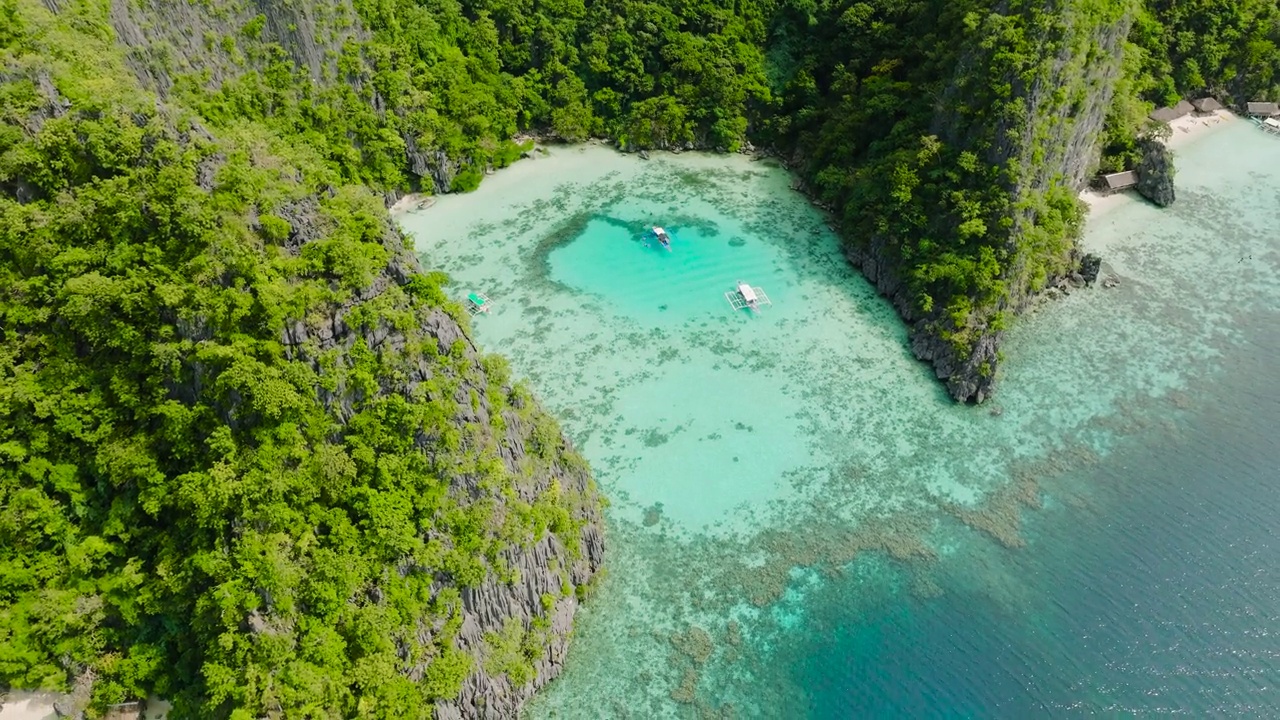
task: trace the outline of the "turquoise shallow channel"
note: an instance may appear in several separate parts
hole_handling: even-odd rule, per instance
[[[657,155],[648,162],[595,145],[558,148],[489,177],[478,191],[399,218],[428,266],[449,272],[456,298],[484,292],[493,308],[473,323],[483,348],[504,354],[562,421],[611,498],[608,576],[580,616],[566,671],[530,707],[532,717],[1004,717],[1105,715],[1280,716],[1280,662],[1274,635],[1280,615],[1280,553],[1276,552],[1280,410],[1280,141],[1236,121],[1179,147],[1179,202],[1166,211],[1130,199],[1094,212],[1085,239],[1120,285],[1076,291],[1021,318],[1006,345],[999,396],[981,407],[957,406],[907,349],[905,329],[885,301],[846,263],[823,216],[793,191],[782,168],[741,156]],[[725,296],[740,280],[763,289],[772,301],[757,314],[733,309]],[[670,252],[645,238],[655,224],[672,235]]]

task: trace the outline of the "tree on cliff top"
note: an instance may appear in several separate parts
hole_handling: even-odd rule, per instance
[[[843,219],[853,247],[879,242],[909,320],[927,319],[962,355],[1005,325],[1009,303],[1063,269],[1079,219],[1062,158],[1051,154],[1100,89],[1079,61],[1108,59],[1092,42],[1131,8],[1120,0],[1053,3],[919,0],[771,0],[755,2],[444,0],[293,4],[177,3],[160,8],[192,22],[157,22],[155,3],[0,2],[0,683],[55,687],[93,675],[99,704],[152,690],[173,697],[187,714],[414,715],[453,693],[474,662],[453,644],[460,618],[455,588],[507,572],[501,551],[551,533],[569,550],[594,501],[592,489],[554,482],[525,497],[497,455],[508,417],[528,425],[539,473],[583,478],[581,460],[561,446],[556,426],[505,380],[500,361],[477,361],[465,338],[441,330],[466,320],[439,293],[440,278],[414,273],[375,196],[358,187],[469,189],[487,166],[514,160],[513,131],[549,128],[563,136],[608,135],[628,146],[696,144],[733,150],[749,133],[807,156],[806,179]],[[1148,0],[1134,27],[1111,123],[1118,146],[1133,140],[1142,104],[1203,91],[1243,99],[1280,93],[1280,12],[1273,0]],[[511,678],[527,678],[525,641],[503,627],[495,662]],[[485,501],[463,502],[451,490],[465,479]]]
[[[510,554],[531,543],[550,542],[560,578],[550,604],[573,599],[575,581],[589,575],[579,542],[583,523],[598,522],[598,499],[581,462],[523,389],[512,386],[500,360],[479,358],[464,335],[465,314],[440,291],[441,276],[420,273],[376,194],[338,182],[340,169],[308,142],[247,122],[214,136],[190,113],[141,91],[109,41],[104,6],[84,5],[53,14],[37,3],[0,1],[0,29],[0,685],[61,690],[91,680],[94,708],[155,692],[175,702],[175,717],[428,717],[433,704],[456,697],[477,656],[459,645],[463,588],[490,581],[514,582]],[[529,449],[515,469],[502,460],[511,435]],[[516,623],[539,656],[545,632]],[[513,684],[530,677],[511,669]]]

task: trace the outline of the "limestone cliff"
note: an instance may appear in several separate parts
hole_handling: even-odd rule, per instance
[[[0,631],[13,660],[0,671],[0,686],[64,691],[69,715],[159,692],[181,717],[399,717],[508,718],[563,666],[574,614],[600,568],[604,551],[602,499],[581,456],[499,357],[481,354],[469,336],[467,313],[442,292],[443,275],[424,272],[374,191],[337,180],[330,164],[302,139],[291,145],[268,124],[237,120],[232,130],[208,121],[155,68],[150,59],[121,58],[107,22],[126,33],[137,7],[50,3],[23,3],[0,29],[0,226],[0,311],[7,319],[0,346],[0,566],[30,570],[8,575]],[[181,3],[169,21],[199,28],[213,21]],[[315,8],[294,8],[288,24],[303,26]],[[303,42],[296,62],[327,61]],[[164,36],[155,27],[138,24],[137,38]],[[211,78],[222,61],[201,51]],[[139,81],[173,93],[157,99]]]
[[[439,354],[459,356],[464,367],[453,387],[456,427],[474,429],[473,444],[494,447],[513,485],[508,489],[494,486],[476,474],[459,473],[451,455],[440,450],[441,438],[421,434],[414,439],[421,452],[438,460],[433,471],[451,479],[451,493],[462,505],[493,504],[487,511],[497,529],[513,500],[531,506],[552,494],[571,507],[572,533],[525,538],[503,548],[478,583],[461,586],[461,621],[455,645],[474,658],[458,697],[435,704],[436,718],[514,718],[533,693],[559,674],[565,660],[575,610],[602,563],[604,548],[601,500],[586,466],[561,435],[545,436],[549,420],[533,399],[494,374],[462,325],[450,313],[435,308],[410,330],[397,329],[390,321],[368,322],[367,308],[374,306],[389,288],[404,286],[422,272],[399,232],[388,222],[383,242],[393,259],[375,279],[350,301],[319,315],[293,321],[281,338],[289,357],[305,360],[319,372],[322,360],[345,356],[359,341],[376,353],[403,358],[398,382],[383,384],[377,392],[411,398],[442,371],[429,355],[405,356],[405,348],[425,340],[435,344]],[[285,246],[296,252],[322,237],[317,204],[310,198],[278,213],[294,228]],[[520,675],[500,670],[494,660],[496,641],[516,629],[533,672]],[[359,392],[341,385],[322,394],[322,399],[339,417],[348,416]],[[425,663],[406,670],[412,680],[422,679]],[[457,584],[441,575],[434,591]],[[424,628],[419,642],[431,642],[432,631]],[[396,569],[400,573],[413,572],[412,564]]]
[[[992,165],[1012,168],[1007,189],[1012,199],[1013,221],[1006,246],[1013,259],[1005,273],[1009,293],[994,310],[1024,311],[1035,293],[1078,271],[1081,254],[1076,245],[1056,250],[1048,277],[1035,282],[1027,273],[1029,256],[1046,250],[1024,240],[1039,223],[1046,193],[1059,188],[1074,196],[1084,186],[1088,172],[1097,164],[1099,138],[1121,70],[1123,47],[1136,10],[1134,3],[1106,5],[1085,0],[1048,0],[1036,17],[1051,19],[1039,30],[1043,34],[1038,46],[1046,59],[1032,81],[1008,78],[1022,107],[1021,123],[1002,122],[987,158]],[[953,397],[980,402],[992,393],[1003,330],[986,326],[968,357],[958,357],[931,337],[928,322],[912,340],[916,356],[933,361]],[[952,87],[962,87],[959,77]],[[945,110],[938,122],[944,126]]]
[[[305,83],[296,84],[292,92],[303,101],[325,104],[324,94],[351,94],[363,112],[371,112],[377,123],[396,133],[414,187],[433,192],[449,192],[455,176],[467,160],[434,147],[422,147],[416,133],[392,110],[382,90],[375,85],[369,67],[362,62],[339,62],[344,56],[361,57],[369,32],[350,0],[328,0],[316,3],[228,2],[215,5],[149,0],[110,0],[110,20],[117,41],[125,47],[128,65],[145,85],[166,99],[179,93],[178,83],[199,88],[202,93],[213,94],[251,73],[261,74],[283,58]],[[352,136],[347,140],[358,149],[365,139]],[[398,196],[399,189],[392,189],[388,205]]]
[[[996,247],[1005,291],[993,304],[976,308],[961,327],[945,310],[921,311],[903,279],[911,269],[886,249],[896,241],[881,235],[849,246],[849,257],[894,305],[911,327],[911,349],[918,358],[931,363],[955,400],[981,402],[993,394],[1004,324],[996,318],[1021,312],[1036,293],[1078,273],[1081,255],[1074,242],[1078,229],[1067,231],[1069,243],[1052,247],[1036,238],[1051,206],[1071,203],[1097,159],[1099,138],[1121,70],[1122,48],[1135,11],[1132,3],[1098,3],[1087,0],[1041,0],[1031,3],[998,2],[985,21],[966,38],[952,77],[938,97],[930,132],[949,148],[972,152],[998,171],[1007,201],[1004,216],[987,219],[987,225],[1006,239]],[[1007,45],[997,40],[1012,27],[1034,49],[1008,70]],[[973,112],[977,99],[991,96],[991,85],[1007,85],[1007,96]]]

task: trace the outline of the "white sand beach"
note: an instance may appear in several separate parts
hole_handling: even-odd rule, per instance
[[[1209,131],[1223,127],[1241,118],[1225,108],[1206,115],[1190,114],[1174,120],[1169,124],[1174,132],[1166,144],[1171,149],[1175,150],[1180,146],[1200,136]]]
[[[1109,194],[1104,194],[1088,189],[1081,192],[1079,197],[1088,207],[1088,217],[1096,217],[1110,210],[1131,200],[1126,193],[1120,192]]]
[[[389,213],[394,217],[410,212],[431,207],[436,201],[436,197],[425,193],[410,193],[399,200],[389,208]]]
[[[49,693],[16,691],[5,695],[0,695],[0,720],[58,720],[61,716],[56,712],[54,704],[60,696]],[[171,705],[166,701],[152,697],[147,700],[144,711],[137,715],[138,720],[165,720]]]
[[[1225,108],[1206,115],[1190,114],[1169,122],[1172,133],[1165,145],[1175,152],[1193,141],[1201,138],[1206,134],[1222,128],[1240,120],[1238,116]],[[1119,192],[1107,194],[1088,189],[1081,192],[1079,197],[1088,207],[1088,217],[1096,218],[1115,208],[1132,200],[1132,192]]]
[[[7,695],[0,703],[0,720],[56,720],[58,716],[54,709],[54,696],[41,693],[31,693],[15,692]]]

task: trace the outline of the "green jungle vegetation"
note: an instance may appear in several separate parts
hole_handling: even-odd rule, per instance
[[[441,292],[442,275],[416,273],[407,243],[390,225],[381,196],[347,181],[323,145],[281,134],[268,123],[227,119],[215,138],[187,107],[160,104],[139,87],[105,25],[105,4],[85,3],[53,16],[40,3],[5,3],[0,8],[0,497],[0,684],[67,691],[92,679],[92,710],[155,693],[174,702],[174,717],[430,717],[434,701],[455,697],[476,660],[454,643],[462,622],[460,590],[495,575],[502,583],[520,581],[503,552],[554,533],[574,560],[584,519],[599,509],[593,486],[551,485],[528,500],[526,477],[585,476],[586,466],[498,357],[475,358],[461,338],[444,345],[423,320],[467,324],[466,313]],[[554,595],[543,596],[532,621],[490,637],[484,665],[524,686],[545,649]],[[509,473],[496,445],[509,431],[523,434],[522,477]],[[341,310],[356,336],[351,346],[320,342],[317,333]],[[301,323],[311,339],[289,346],[282,333]],[[562,565],[560,594],[579,593]],[[488,422],[458,419],[487,408]],[[403,343],[374,342],[391,333]]]
[[[1260,97],[1280,99],[1280,8],[1271,0],[1174,2],[1170,0],[1017,0],[1001,3],[888,0],[825,2],[788,0],[775,17],[770,58],[783,58],[772,71],[785,79],[770,126],[777,145],[803,150],[799,170],[842,223],[845,241],[856,248],[875,247],[901,277],[906,301],[898,309],[952,342],[958,357],[965,358],[982,335],[1005,328],[1020,299],[1071,268],[1070,252],[1084,219],[1066,166],[1089,161],[1061,155],[1075,124],[1104,120],[1100,171],[1134,168],[1140,156],[1139,137],[1155,131],[1145,117],[1156,106],[1210,94],[1232,104]],[[1089,108],[1106,83],[1094,71],[1108,54],[1099,42],[1132,18],[1129,36],[1114,39],[1125,57],[1110,104]]]
[[[495,357],[477,366],[460,346],[442,348],[422,329],[422,317],[443,311],[466,327],[465,314],[442,294],[439,274],[415,274],[347,318],[358,330],[390,326],[407,338],[403,348],[286,349],[280,334],[296,320],[332,316],[408,252],[388,223],[379,192],[468,190],[522,152],[512,136],[531,130],[571,140],[607,136],[626,148],[695,147],[733,151],[749,141],[781,150],[838,218],[851,247],[877,246],[907,286],[905,315],[931,323],[963,355],[984,334],[1003,328],[1018,297],[1065,270],[1081,220],[1062,145],[1086,116],[1100,112],[1104,170],[1132,166],[1150,108],[1209,93],[1227,102],[1280,98],[1280,11],[1272,0],[738,0],[732,3],[626,0],[360,0],[279,5],[266,15],[244,0],[0,0],[0,685],[65,690],[92,676],[95,713],[109,703],[158,692],[184,717],[424,717],[477,667],[453,642],[460,621],[458,589],[504,570],[500,550],[553,531],[572,549],[588,496],[555,485],[531,503],[520,502],[494,448],[509,407],[533,430],[532,465],[584,467]],[[536,623],[496,635],[483,669],[525,682],[546,628]],[[1111,100],[1098,104],[1106,32],[1131,22]],[[474,479],[505,504],[461,502],[448,488],[460,476]],[[455,422],[458,392],[490,407],[490,427]],[[307,200],[315,200],[312,243],[289,245]],[[428,363],[431,380],[402,393],[412,364]],[[437,187],[429,169],[449,167],[447,186]],[[111,21],[142,22],[130,36]],[[430,437],[430,454],[409,440]]]

